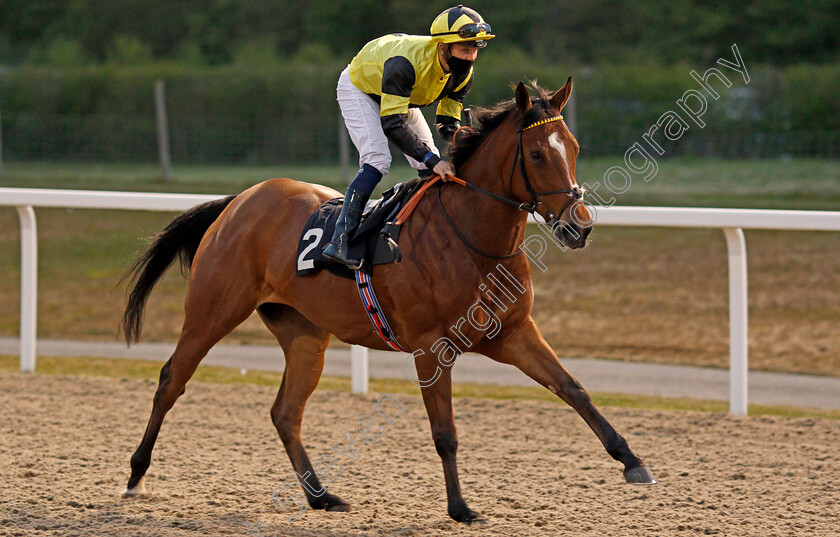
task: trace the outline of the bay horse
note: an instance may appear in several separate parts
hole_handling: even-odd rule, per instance
[[[395,337],[407,350],[428,349],[450,330],[451,312],[465,312],[481,297],[480,290],[494,285],[484,277],[500,263],[528,292],[504,311],[497,312],[502,327],[492,339],[469,324],[459,327],[465,351],[481,353],[501,363],[513,365],[574,408],[601,441],[610,456],[624,465],[623,476],[630,483],[656,483],[652,473],[596,408],[578,381],[566,371],[532,319],[533,290],[529,262],[519,249],[525,237],[528,212],[536,212],[552,223],[555,235],[571,248],[585,247],[591,220],[576,182],[575,163],[580,148],[559,114],[572,93],[572,78],[552,96],[533,83],[534,97],[520,81],[513,99],[474,113],[478,126],[458,133],[452,146],[453,164],[471,189],[445,182],[437,194],[422,198],[400,233],[402,262],[376,266],[373,271],[376,293]],[[390,351],[374,330],[360,302],[355,282],[323,270],[313,275],[295,276],[297,241],[308,218],[324,201],[341,196],[334,189],[287,179],[272,179],[253,186],[239,195],[203,204],[178,216],[161,232],[128,273],[133,283],[122,324],[128,344],[139,339],[145,302],[155,283],[178,256],[189,274],[184,323],[175,351],[162,368],[151,414],[140,445],[130,459],[131,473],[125,496],[142,495],[151,453],[163,421],[208,350],[256,310],[285,353],[284,376],[270,414],[295,471],[305,482],[304,491],[311,508],[348,512],[350,505],[334,494],[312,495],[323,489],[301,442],[300,430],[305,403],[319,382],[331,333],[344,342]],[[479,518],[462,497],[456,462],[457,439],[451,396],[450,367],[440,368],[433,353],[424,353],[415,360],[418,379],[440,378],[421,387],[436,450],[442,460],[449,517],[468,524]]]

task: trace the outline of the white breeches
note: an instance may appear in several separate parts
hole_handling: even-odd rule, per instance
[[[388,173],[392,160],[387,138],[383,131],[380,120],[380,105],[369,96],[357,88],[349,79],[349,65],[340,75],[337,86],[337,98],[345,124],[349,132],[350,137],[359,153],[359,166],[366,164],[373,166],[384,175]],[[435,145],[432,133],[424,117],[418,108],[409,108],[407,122],[410,129],[440,157],[440,153]],[[427,169],[425,165],[406,155],[408,162],[414,169],[421,170]]]

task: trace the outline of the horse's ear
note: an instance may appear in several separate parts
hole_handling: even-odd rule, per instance
[[[564,86],[553,95],[550,101],[552,108],[559,112],[561,111],[568,101],[571,95],[573,87],[572,77],[570,76]]]
[[[520,81],[516,88],[515,94],[516,102],[518,108],[521,113],[524,114],[530,110],[533,106],[530,96],[527,89],[524,84]]]

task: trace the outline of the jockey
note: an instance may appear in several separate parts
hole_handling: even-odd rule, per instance
[[[389,140],[404,153],[411,166],[424,175],[455,175],[453,164],[441,159],[428,125],[418,108],[438,101],[435,125],[441,137],[448,142],[460,125],[464,97],[470,91],[473,80],[473,65],[478,53],[494,35],[490,27],[477,12],[461,5],[446,10],[436,17],[431,27],[431,36],[390,34],[367,43],[340,75],[337,87],[337,99],[350,136],[360,155],[360,169],[348,188],[332,240],[324,249],[323,256],[357,270],[362,261],[348,258],[348,243],[359,223],[364,206],[379,181],[388,173],[392,159],[388,144]]]

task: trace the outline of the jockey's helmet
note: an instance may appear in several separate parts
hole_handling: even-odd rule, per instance
[[[459,4],[444,11],[436,17],[431,26],[430,35],[436,40],[443,43],[460,43],[478,48],[482,48],[486,46],[488,40],[496,37],[491,32],[491,27],[476,11]]]

